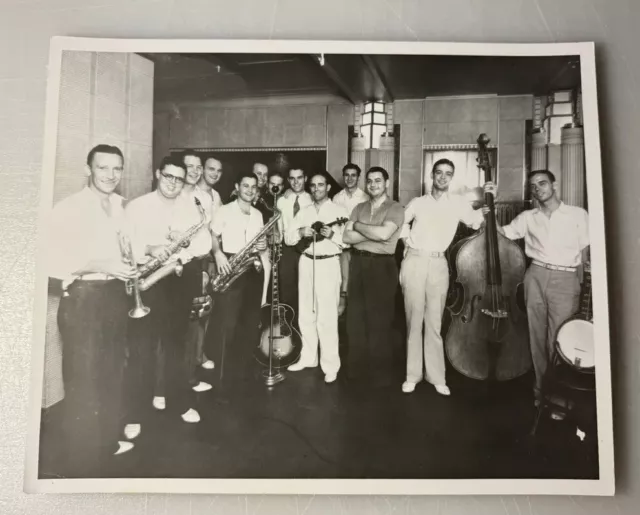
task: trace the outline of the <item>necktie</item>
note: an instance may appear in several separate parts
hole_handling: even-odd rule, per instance
[[[101,206],[104,211],[107,215],[109,217],[111,217],[112,208],[110,200],[108,197],[101,199]]]
[[[296,199],[293,206],[293,213],[294,217],[295,217],[300,209],[299,199],[299,195],[296,195]]]

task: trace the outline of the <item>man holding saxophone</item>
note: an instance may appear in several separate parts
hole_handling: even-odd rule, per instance
[[[123,172],[124,159],[120,148],[108,145],[98,145],[89,152],[85,170],[89,181],[86,187],[55,205],[51,214],[49,233],[49,274],[52,284],[61,284],[64,292],[58,309],[58,323],[63,343],[63,380],[66,394],[63,403],[66,438],[62,454],[69,460],[67,475],[73,477],[100,477],[100,471],[107,463],[111,455],[124,453],[134,447],[131,442],[120,441],[120,396],[125,355],[125,331],[130,303],[123,282],[134,276],[134,268],[123,262],[119,245],[119,234],[124,230],[123,199],[115,193]]]
[[[220,380],[224,375],[225,352],[232,349],[243,355],[239,362],[251,363],[251,359],[245,359],[244,353],[258,343],[258,329],[260,302],[260,288],[252,288],[252,281],[258,281],[261,285],[261,274],[251,270],[240,276],[227,292],[216,301],[216,306],[206,339],[206,352],[209,357],[214,357],[220,371]],[[222,276],[232,277],[239,272],[232,266],[235,255],[241,255],[247,251],[247,245],[262,232],[264,226],[261,213],[251,205],[257,193],[257,177],[248,171],[240,176],[235,185],[236,199],[220,208],[214,216],[211,228],[213,235],[213,253],[218,272]],[[247,337],[253,341],[239,348],[234,341],[236,327],[246,327]],[[266,260],[266,237],[264,236],[255,241],[255,250],[260,251],[262,263]],[[239,316],[243,305],[250,313],[245,312],[242,321]]]
[[[132,201],[126,208],[126,217],[131,226],[134,255],[139,265],[151,262],[160,263],[163,269],[172,272],[156,281],[149,276],[148,290],[142,293],[143,302],[151,308],[151,314],[139,320],[132,320],[129,338],[130,359],[127,390],[128,408],[127,417],[128,427],[136,426],[153,397],[155,359],[154,352],[158,343],[164,355],[164,370],[166,405],[171,414],[180,414],[185,422],[196,423],[201,419],[195,408],[195,396],[190,384],[186,356],[186,336],[194,291],[202,280],[202,257],[210,246],[210,236],[206,227],[206,213],[200,204],[188,205],[180,196],[186,177],[186,168],[181,158],[165,157],[156,173],[157,189]],[[153,403],[157,409],[165,409],[164,402]],[[173,266],[181,274],[173,273]]]

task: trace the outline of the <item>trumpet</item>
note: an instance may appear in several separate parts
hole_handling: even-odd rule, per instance
[[[150,308],[144,305],[141,296],[140,279],[141,273],[137,271],[134,277],[125,283],[126,290],[129,295],[133,294],[134,298],[134,306],[128,313],[129,317],[136,319],[143,318],[150,312]],[[137,262],[134,255],[131,241],[128,235],[119,232],[119,238],[120,248],[124,261],[135,267]]]

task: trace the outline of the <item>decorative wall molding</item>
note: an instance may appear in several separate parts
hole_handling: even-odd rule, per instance
[[[440,151],[463,150],[461,151],[476,150],[477,148],[477,144],[473,143],[474,144],[431,144],[422,146],[423,150],[428,151]],[[497,144],[491,144],[486,147],[492,149],[497,149]]]
[[[306,151],[327,151],[327,146],[315,146],[311,147],[307,146],[305,147],[226,147],[222,148],[210,147],[206,147],[188,148],[188,150],[199,152],[283,152]],[[183,147],[179,148],[171,148],[169,152],[178,152],[187,150],[187,147]]]

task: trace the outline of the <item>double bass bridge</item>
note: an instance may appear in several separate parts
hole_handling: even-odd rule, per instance
[[[491,310],[484,308],[482,310],[481,308],[481,313],[494,319],[503,319],[508,318],[509,314],[506,310],[499,309],[494,311],[495,310]]]

